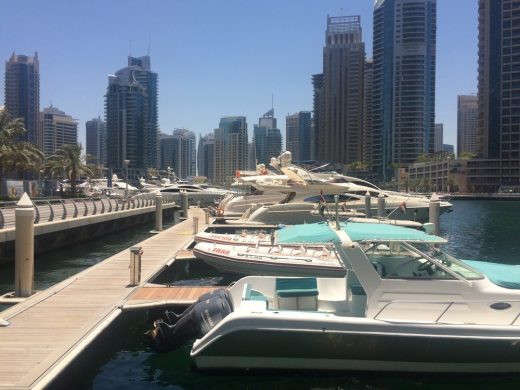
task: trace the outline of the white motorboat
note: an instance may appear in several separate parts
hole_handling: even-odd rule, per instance
[[[154,193],[158,192],[170,194],[178,197],[180,203],[180,192],[186,192],[188,196],[188,203],[191,205],[199,205],[203,207],[209,206],[213,206],[224,198],[229,191],[217,188],[208,187],[206,184],[175,183],[171,183],[167,178],[159,187],[151,189],[148,193]]]
[[[219,290],[220,298],[206,296],[182,316],[156,322],[152,334],[155,345],[167,349],[181,344],[179,337],[189,329],[195,340],[190,354],[199,368],[248,368],[350,370],[432,372],[520,372],[520,291],[496,285],[480,272],[423,241],[406,239],[392,233],[397,227],[380,225],[378,231],[361,233],[357,240],[343,230],[334,230],[342,244],[335,244],[346,270],[344,278],[250,276],[240,279],[226,290]]]
[[[341,264],[334,249],[331,245],[296,245],[292,244],[271,246],[263,245],[254,246],[221,244],[202,242],[194,247],[193,254],[206,263],[222,271],[250,275],[279,275],[298,276],[317,275],[325,277],[340,277],[345,276],[345,270]]]
[[[307,171],[291,163],[290,152],[285,152],[278,158],[273,158],[271,165],[280,170],[284,175],[272,175],[272,174],[241,177],[235,177],[234,186],[239,188],[248,187],[254,189],[251,193],[228,194],[219,204],[216,210],[216,216],[224,218],[240,218],[248,208],[257,205],[266,206],[305,202],[315,204],[321,201],[331,204],[335,202],[334,195],[338,195],[341,206],[348,210],[365,211],[365,195],[369,193],[371,204],[371,215],[377,215],[378,197],[384,197],[387,217],[400,220],[427,221],[429,216],[429,199],[424,196],[382,190],[376,186],[364,180],[337,174],[319,174]],[[451,209],[451,203],[442,200],[440,206],[441,213]],[[257,214],[249,219],[257,217],[263,221],[266,217]],[[287,206],[286,212],[292,213],[291,207]],[[284,206],[280,206],[279,214]]]

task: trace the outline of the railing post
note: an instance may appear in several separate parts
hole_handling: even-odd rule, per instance
[[[368,190],[365,195],[365,218],[370,218],[371,214],[371,196]]]
[[[96,201],[92,198],[89,199],[92,201],[93,205],[93,215],[96,215],[97,213],[97,208]]]
[[[78,208],[76,202],[73,200],[71,200],[71,201],[74,206],[74,213],[73,218],[76,218],[78,215]]]
[[[51,202],[48,202],[49,207],[50,211],[49,218],[49,222],[50,222],[54,220],[54,210],[52,206]]]
[[[142,247],[136,246],[130,248],[130,286],[135,286],[140,283],[141,275],[141,257],[143,253]]]
[[[33,293],[34,279],[34,216],[35,212],[34,207],[27,193],[24,193],[19,201],[15,210],[15,297],[28,297]]]
[[[60,200],[61,205],[62,203],[63,211],[62,217],[61,219],[63,220],[67,218],[67,209],[65,203],[65,201],[64,200]]]
[[[187,191],[183,191],[180,193],[181,207],[183,213],[183,217],[185,218],[188,218],[188,207],[189,209],[188,202],[188,195]]]
[[[174,225],[178,224],[180,220],[179,211],[180,213],[179,209],[175,208],[174,207],[173,214],[173,221]]]
[[[162,196],[161,192],[157,192],[155,196],[156,209],[155,214],[155,230],[157,231],[161,231],[163,230],[162,225]]]
[[[440,201],[435,192],[431,194],[431,196],[429,204],[429,222],[434,224],[434,232],[437,237],[440,233],[440,226],[439,222],[440,210]]]
[[[378,217],[380,218],[384,218],[386,213],[386,202],[385,197],[381,192],[378,196]]]

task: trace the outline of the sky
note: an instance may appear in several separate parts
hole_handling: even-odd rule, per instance
[[[360,15],[367,58],[372,58],[372,30],[373,0],[265,0],[259,1],[237,0],[61,0],[0,0],[0,59],[5,63],[13,53],[31,55],[38,51],[40,66],[40,109],[53,105],[78,120],[79,140],[85,147],[85,122],[99,116],[104,119],[104,97],[108,84],[108,75],[127,66],[128,54],[137,57],[150,54],[152,71],[159,74],[159,125],[162,132],[171,134],[174,128],[185,128],[204,135],[218,127],[220,116],[241,115],[246,116],[251,139],[253,126],[272,106],[285,139],[285,116],[299,111],[312,109],[313,93],[311,75],[322,72],[322,52],[324,44],[327,16]],[[478,0],[437,0],[436,123],[444,123],[444,143],[456,144],[457,109],[457,95],[477,93]],[[0,77],[0,106],[4,105],[4,78]]]

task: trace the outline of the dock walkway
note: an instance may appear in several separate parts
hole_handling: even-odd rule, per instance
[[[130,253],[127,249],[48,289],[34,295],[25,301],[0,313],[0,318],[10,324],[0,328],[0,389],[38,389],[49,385],[68,364],[116,318],[122,313],[122,308],[128,299],[139,287],[129,286],[129,265]],[[175,257],[176,252],[183,248],[191,242],[193,235],[193,217],[199,217],[199,230],[204,227],[204,210],[191,207],[188,219],[138,244],[143,249],[141,279],[143,285]]]

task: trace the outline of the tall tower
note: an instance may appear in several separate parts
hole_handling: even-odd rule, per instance
[[[106,151],[107,147],[106,142],[106,123],[100,119],[102,118],[95,118],[86,122],[86,157],[87,163],[99,166],[106,166]]]
[[[46,156],[50,156],[65,145],[76,145],[78,140],[78,122],[70,116],[56,108],[52,106],[43,110],[43,151]]]
[[[27,132],[24,140],[29,142],[41,149],[43,148],[43,140],[39,125],[40,98],[39,62],[37,53],[32,57],[24,55],[16,55],[14,52],[6,63],[5,78],[5,108],[8,112],[11,118],[22,118]]]
[[[373,40],[373,88],[374,98],[373,129],[375,145],[382,144],[382,153],[374,155],[373,168],[386,181],[392,174],[392,168],[413,163],[421,153],[433,153],[434,139],[435,97],[436,22],[436,0],[376,0],[374,9]]]
[[[363,158],[362,160],[368,171],[373,171],[373,158],[381,153],[381,145],[374,142],[373,125],[373,63],[372,59],[368,59],[365,61],[364,82],[364,94],[363,117]]]
[[[215,138],[215,183],[224,184],[229,178],[235,176],[236,170],[244,170],[248,168],[248,135],[246,119],[244,116],[234,116],[230,117],[222,117],[219,124],[219,128],[215,130],[214,134]]]
[[[215,141],[213,133],[208,134],[200,137],[197,150],[197,165],[198,175],[207,177],[208,182],[213,182],[215,173],[214,174],[215,164]]]
[[[259,164],[264,164],[267,166],[271,158],[280,155],[282,148],[282,138],[280,130],[277,127],[277,121],[274,115],[274,109],[271,109],[260,118],[259,119],[259,124],[254,126],[253,138],[254,156],[254,160],[253,158],[254,165]]]
[[[362,160],[363,90],[363,81],[365,46],[362,40],[362,32],[360,22],[360,16],[344,16],[340,17],[328,17],[325,38],[326,45],[323,49],[323,84],[321,90],[323,102],[322,111],[318,115],[321,121],[318,130],[317,140],[318,144],[317,153],[317,158],[335,163],[345,164]],[[313,77],[315,92],[315,96],[321,80],[318,75]]]
[[[520,91],[520,57],[518,53],[518,42],[520,38],[520,25],[518,21],[518,12],[520,8],[520,0],[505,0],[487,1],[479,0],[479,50],[478,73],[478,140],[480,155],[485,158],[494,159],[499,159],[501,167],[498,185],[520,185],[520,100],[518,99]]]
[[[459,95],[457,98],[457,154],[459,157],[461,153],[466,152],[478,155],[479,151],[477,140],[478,138],[477,134],[478,116],[478,97],[474,95]]]
[[[105,106],[107,131],[107,167],[122,171],[125,160],[129,160],[129,168],[134,175],[145,176],[147,168],[155,168],[157,164],[158,126],[157,98],[158,74],[151,71],[149,55],[140,58],[128,57],[128,66],[109,76],[109,84],[107,90]]]
[[[286,116],[286,142],[287,150],[291,151],[293,161],[304,161],[312,159],[311,148],[311,136],[312,124],[311,113],[308,111],[301,111],[294,114]]]

